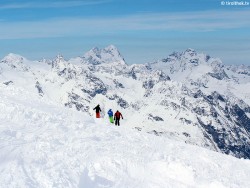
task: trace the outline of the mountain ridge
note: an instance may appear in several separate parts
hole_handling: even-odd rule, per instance
[[[218,58],[214,58],[202,53],[198,53],[191,48],[183,52],[177,52],[170,54],[167,58],[151,63],[127,65],[116,46],[111,45],[103,49],[93,48],[82,57],[66,60],[61,56],[57,56],[54,60],[33,61],[33,63],[28,60],[12,57],[15,61],[3,59],[0,64],[1,71],[0,76],[0,83],[12,83],[9,87],[15,86],[22,87],[40,96],[56,102],[60,104],[93,115],[92,107],[96,104],[100,104],[103,109],[102,117],[106,118],[106,113],[109,108],[120,109],[127,117],[123,125],[133,129],[181,141],[238,157],[250,158],[250,126],[250,98],[250,92],[243,89],[250,85],[250,78],[247,66],[225,66]]]

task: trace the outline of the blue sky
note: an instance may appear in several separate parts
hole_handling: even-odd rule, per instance
[[[0,58],[2,58],[10,52],[19,54],[31,59],[53,58],[60,53],[66,58],[80,56],[90,49],[96,46],[102,48],[110,44],[117,46],[121,53],[129,64],[136,63],[144,63],[160,59],[165,57],[174,51],[182,51],[188,48],[192,48],[199,52],[203,52],[222,59],[225,64],[250,64],[250,5],[242,6],[238,5],[221,5],[227,1],[213,0],[130,0],[15,0],[1,0],[0,7]]]

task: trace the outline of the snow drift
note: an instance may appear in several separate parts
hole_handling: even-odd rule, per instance
[[[84,113],[63,107],[40,96],[18,87],[0,84],[0,137],[1,141],[0,168],[0,187],[18,187],[22,188],[31,187],[42,187],[46,188],[53,187],[86,187],[90,188],[99,187],[144,187],[177,187],[216,187],[225,188],[249,187],[250,160],[239,159],[198,147],[171,140],[167,138],[133,130],[124,126],[118,127],[108,124],[106,119],[97,120]]]

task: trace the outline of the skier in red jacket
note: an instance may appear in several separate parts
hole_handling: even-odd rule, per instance
[[[121,113],[117,110],[115,114],[114,115],[115,125],[121,126],[120,125],[120,121],[119,123],[121,117],[123,120],[123,117]]]

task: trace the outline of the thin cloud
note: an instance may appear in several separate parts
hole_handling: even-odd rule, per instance
[[[108,33],[114,33],[134,31],[173,31],[196,32],[207,32],[219,30],[234,29],[250,29],[250,18],[250,12],[247,10],[236,10],[234,11],[217,11],[197,12],[175,13],[154,13],[130,15],[130,16],[103,18],[65,18],[45,20],[33,22],[15,22],[17,23],[0,22],[0,39],[25,38],[57,37],[71,36],[100,35]]]
[[[102,4],[111,2],[111,0],[87,0],[83,1],[76,0],[72,1],[55,1],[53,2],[49,1],[39,2],[29,1],[31,2],[14,3],[4,4],[0,5],[0,9],[19,9],[38,8],[54,8],[73,7],[90,5]]]

